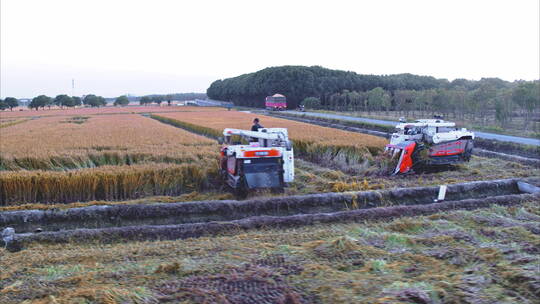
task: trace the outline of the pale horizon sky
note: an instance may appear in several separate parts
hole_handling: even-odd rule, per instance
[[[15,0],[0,0],[0,97],[30,98],[39,95],[72,94],[71,80],[75,79],[74,95],[93,94],[111,97],[127,94],[138,95],[181,92],[204,92],[213,81],[259,70],[270,66],[293,65],[320,66],[366,74],[387,74],[410,73],[449,79],[462,78],[478,80],[483,77],[497,77],[510,81],[522,79],[531,80],[540,79],[540,0],[500,1],[431,0],[305,1],[282,0],[266,1],[215,1],[207,0],[189,1]]]

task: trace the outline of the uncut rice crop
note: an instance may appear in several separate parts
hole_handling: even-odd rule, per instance
[[[153,117],[189,130],[212,137],[221,136],[223,129],[228,128],[250,129],[254,118],[258,117],[264,127],[283,127],[288,129],[290,139],[292,139],[296,153],[319,163],[337,164],[346,167],[353,165],[357,166],[364,162],[369,161],[382,150],[387,142],[385,139],[374,136],[350,132],[283,119],[249,113],[233,111],[214,111],[210,112],[186,113],[177,112],[173,113],[162,113],[151,115]]]
[[[105,166],[98,168],[71,171],[67,172],[45,171],[40,170],[15,172],[6,171],[0,172],[0,205],[17,205],[21,203],[65,203],[77,201],[106,200],[122,200],[155,195],[173,195],[200,190],[205,187],[209,170],[198,164],[182,164],[178,165],[164,164],[143,164],[145,165],[121,166]]]
[[[25,169],[30,170],[40,169],[44,170],[51,169],[59,170],[95,167],[105,165],[117,165],[139,163],[151,161],[158,162],[181,163],[207,161],[214,158],[217,143],[204,137],[169,126],[143,116],[134,114],[118,114],[114,115],[59,117],[44,117],[32,120],[22,124],[0,129],[0,169],[7,170]]]
[[[206,185],[208,178],[215,174],[218,147],[215,141],[159,122],[149,118],[134,114],[114,114],[106,115],[44,117],[30,120],[24,123],[0,129],[0,204],[41,203],[61,203],[92,200],[118,200],[136,198],[151,195],[176,195],[200,189]]]
[[[151,106],[140,106],[118,107],[114,107],[110,106],[98,108],[87,108],[83,107],[77,108],[66,108],[62,109],[58,107],[47,108],[43,110],[41,109],[37,111],[24,108],[20,108],[20,111],[0,111],[0,119],[7,118],[22,117],[61,116],[84,115],[116,114],[130,114],[141,113],[164,112],[187,111],[185,112],[206,111],[220,111],[224,108],[214,107],[182,106],[159,106],[153,105]]]

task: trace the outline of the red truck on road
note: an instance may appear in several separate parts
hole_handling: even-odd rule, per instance
[[[280,94],[275,94],[271,96],[267,96],[265,99],[265,106],[267,110],[271,110],[278,111],[286,110],[287,106],[286,98],[284,95]]]

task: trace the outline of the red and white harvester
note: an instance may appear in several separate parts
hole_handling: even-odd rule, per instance
[[[294,180],[294,153],[292,145],[288,138],[288,132],[286,128],[262,128],[257,131],[252,131],[226,128],[223,132],[224,137],[221,152],[221,158],[220,165],[221,173],[226,183],[239,195],[245,195],[249,189],[265,188],[282,191],[286,184]],[[231,141],[234,139],[240,139],[245,143]]]
[[[464,128],[457,129],[454,122],[448,122],[441,119],[421,119],[411,123],[401,123],[396,126],[396,132],[391,135],[390,142],[386,147],[386,151],[391,154],[393,158],[397,158],[397,164],[391,175],[407,173],[416,168],[420,168],[433,167],[441,165],[449,165],[469,161],[472,154],[473,147],[474,133]]]

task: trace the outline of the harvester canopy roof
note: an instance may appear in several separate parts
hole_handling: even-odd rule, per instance
[[[401,123],[396,125],[396,128],[399,129],[409,128],[416,127],[455,127],[455,123],[453,122],[447,122],[442,120],[438,120],[426,119],[424,120],[417,120],[413,123]]]

